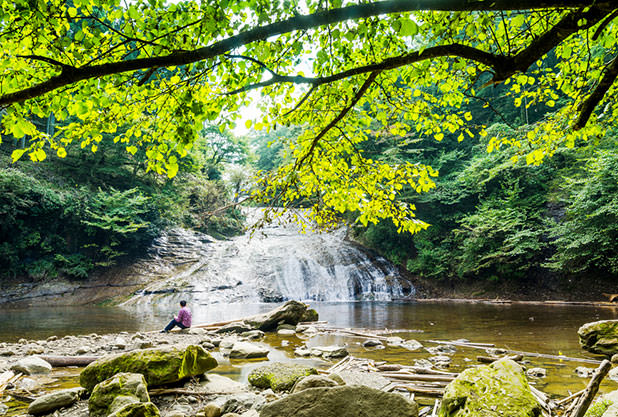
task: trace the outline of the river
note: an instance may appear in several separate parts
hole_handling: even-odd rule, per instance
[[[593,359],[599,358],[583,351],[578,345],[577,330],[583,323],[598,320],[618,318],[618,309],[602,307],[528,304],[497,304],[430,302],[342,302],[328,303],[314,302],[310,304],[320,313],[320,320],[328,321],[331,326],[396,330],[399,337],[415,339],[426,345],[428,340],[444,340],[467,339],[474,342],[489,343],[508,349]],[[0,310],[4,322],[0,329],[0,341],[14,341],[20,338],[41,339],[53,335],[80,334],[154,330],[161,328],[173,311],[139,311],[113,307],[81,306]],[[269,334],[264,341],[277,348],[270,356],[270,360],[292,360],[294,347],[303,343],[312,346],[331,344],[346,344],[352,355],[391,362],[410,364],[416,359],[427,356],[427,352],[410,352],[400,348],[389,348],[382,350],[368,350],[361,346],[362,339],[343,336],[316,336],[306,341],[292,338],[290,346],[283,348],[280,342],[286,338]],[[574,370],[576,366],[596,367],[590,364],[551,359],[529,358],[528,367],[539,366],[547,368],[548,377],[533,382],[540,388],[550,393],[562,395],[584,388],[587,379],[576,376]],[[208,306],[194,306],[195,323],[213,322],[237,318],[272,309],[274,304],[222,303]],[[454,356],[451,369],[456,371],[475,363],[475,356],[487,354],[481,350],[459,349]],[[218,371],[242,380],[255,364],[231,363],[224,359]],[[604,389],[617,389],[618,384],[607,380]]]

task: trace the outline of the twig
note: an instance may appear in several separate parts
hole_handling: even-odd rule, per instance
[[[591,403],[599,388],[599,386],[605,376],[611,368],[611,363],[609,360],[605,359],[595,371],[588,385],[579,399],[571,417],[583,417]]]

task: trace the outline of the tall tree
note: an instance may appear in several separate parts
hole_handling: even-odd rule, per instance
[[[508,136],[491,138],[488,150],[507,143],[520,148],[528,163],[538,164],[560,144],[602,135],[605,126],[615,123],[618,113],[614,82],[618,72],[616,19],[618,11],[616,1],[482,0],[391,0],[368,2],[333,0],[232,0],[168,4],[163,0],[136,0],[121,6],[117,1],[1,0],[0,5],[0,40],[2,44],[0,71],[0,105],[5,112],[2,123],[4,133],[19,138],[29,135],[30,147],[14,151],[14,160],[26,153],[34,160],[43,160],[50,149],[63,158],[66,144],[76,140],[94,152],[103,132],[115,133],[119,125],[131,126],[119,138],[131,153],[145,146],[150,169],[173,176],[178,164],[206,120],[229,126],[249,99],[248,92],[259,89],[264,116],[254,127],[270,129],[278,125],[298,125],[307,127],[299,138],[288,143],[292,161],[262,180],[258,195],[286,206],[305,197],[314,197],[313,215],[320,223],[330,223],[343,211],[359,211],[359,222],[367,223],[390,217],[399,230],[413,232],[428,226],[414,217],[414,205],[395,198],[409,187],[421,193],[433,188],[434,169],[421,163],[388,164],[363,156],[359,144],[380,134],[405,136],[410,130],[440,140],[447,134],[460,139],[486,134],[484,127],[464,108],[472,100],[483,100],[478,91],[493,84],[505,84],[516,106],[544,105],[561,108],[527,130],[527,144]],[[40,130],[28,120],[53,113],[59,123],[53,136]],[[80,123],[60,124],[70,116],[79,117]],[[161,151],[160,142],[176,144]],[[379,121],[380,129],[371,128],[370,121]]]

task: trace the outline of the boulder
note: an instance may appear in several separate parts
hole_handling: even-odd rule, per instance
[[[265,405],[260,411],[260,417],[355,417],[360,416],[383,417],[418,417],[418,408],[416,403],[409,401],[399,394],[385,392],[362,386],[339,386],[330,388],[324,387],[307,389],[287,396],[281,399]]]
[[[247,342],[235,342],[228,356],[233,359],[239,359],[262,358],[266,358],[270,350],[270,349]]]
[[[318,312],[314,309],[307,309],[303,314],[301,317],[300,322],[314,322],[319,320],[319,316]]]
[[[331,387],[339,385],[336,381],[326,376],[320,375],[309,375],[297,381],[292,389],[292,393],[299,392],[310,388],[325,387]]]
[[[80,384],[90,392],[96,384],[107,379],[120,372],[139,373],[144,376],[148,386],[153,386],[176,382],[187,377],[200,375],[214,368],[218,365],[216,360],[200,346],[189,345],[184,350],[172,347],[137,350],[120,354],[106,356],[88,365],[80,374]]]
[[[318,374],[315,368],[289,363],[275,363],[257,368],[250,373],[248,377],[249,383],[256,387],[265,389],[270,388],[275,392],[290,390],[298,379],[310,375]]]
[[[28,375],[49,373],[51,371],[52,367],[48,362],[36,356],[32,356],[21,359],[11,366],[11,370],[22,373]]]
[[[157,407],[151,402],[145,403],[137,403],[129,404],[106,417],[160,417],[160,413]]]
[[[439,417],[453,417],[457,416],[478,417],[498,417],[502,416],[517,417],[532,417],[541,415],[541,408],[532,394],[522,368],[516,363],[509,359],[501,359],[489,365],[466,369],[452,382],[446,387],[439,413]]]
[[[598,321],[585,324],[579,328],[578,333],[580,346],[584,349],[590,352],[610,356],[618,352],[618,320],[605,320],[603,321]]]
[[[270,331],[276,329],[278,325],[283,323],[295,325],[302,320],[307,311],[307,305],[298,301],[290,300],[283,305],[271,311],[261,315],[256,316],[250,319],[246,320],[248,324],[263,331]]]
[[[367,339],[369,340],[365,340],[362,344],[363,347],[368,347],[383,346],[383,344],[380,340],[374,339]]]
[[[242,333],[241,332],[241,337],[245,337],[250,340],[255,340],[264,337],[264,332],[263,332],[259,330],[253,330]]]
[[[150,401],[147,389],[146,381],[143,375],[135,373],[118,373],[112,377],[96,385],[93,390],[88,402],[90,417],[105,417],[112,413],[121,409],[130,404]]]
[[[34,415],[39,415],[48,414],[58,409],[70,406],[78,401],[83,388],[72,388],[74,389],[59,390],[42,396],[35,399],[28,407],[28,413]]]

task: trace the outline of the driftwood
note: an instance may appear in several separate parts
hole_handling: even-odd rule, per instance
[[[427,342],[432,343],[446,345],[453,345],[455,346],[466,347],[484,349],[495,347],[495,344],[491,343],[479,343],[473,342],[451,341],[445,341],[431,340],[427,340]]]
[[[0,374],[0,395],[1,395],[8,385],[20,378],[23,375],[20,373],[15,374],[13,371],[10,370]]]
[[[421,387],[414,386],[405,384],[395,386],[395,389],[403,389],[411,393],[420,394],[424,396],[433,397],[441,397],[445,391],[442,389],[436,389]]]
[[[163,388],[159,389],[153,389],[148,391],[149,396],[159,396],[175,394],[180,395],[206,396],[215,395],[223,395],[230,394],[230,392],[222,392],[206,391],[202,392],[198,391],[194,391],[189,389],[177,388]]]
[[[482,363],[492,363],[498,360],[503,359],[509,359],[515,361],[519,361],[523,360],[523,355],[519,354],[515,354],[517,355],[509,355],[501,357],[487,356],[477,356],[477,361],[478,361]]]
[[[595,371],[589,383],[580,397],[570,417],[583,417],[597,392],[600,384],[611,368],[611,362],[607,359],[602,361],[600,366]]]
[[[556,405],[559,406],[561,406],[569,402],[582,394],[583,394],[584,390],[582,390],[572,394],[565,398],[558,401],[556,401]]]
[[[43,355],[39,357],[44,360],[54,367],[61,367],[76,366],[81,367],[86,366],[100,358],[99,356],[43,356]]]
[[[384,377],[389,378],[411,381],[417,381],[440,382],[451,382],[455,377],[450,376],[434,375],[430,375],[403,373],[381,373],[380,375]]]

